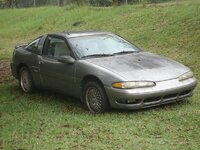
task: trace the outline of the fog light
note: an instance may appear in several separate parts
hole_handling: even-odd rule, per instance
[[[127,104],[136,104],[141,102],[141,99],[129,99],[131,100],[127,100]]]

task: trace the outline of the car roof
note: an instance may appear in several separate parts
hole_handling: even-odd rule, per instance
[[[56,33],[54,33],[54,34],[62,36],[69,38],[77,37],[84,36],[94,35],[107,34],[114,34],[110,32],[97,31],[89,30],[84,30],[82,31],[67,31]]]

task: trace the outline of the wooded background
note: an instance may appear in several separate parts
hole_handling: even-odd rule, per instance
[[[171,0],[0,0],[0,8],[21,8],[32,7],[36,7],[48,5],[56,5],[60,6],[69,5],[83,5],[100,6],[107,6],[128,4],[143,3],[154,3],[170,1]]]

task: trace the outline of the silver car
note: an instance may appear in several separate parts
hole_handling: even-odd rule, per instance
[[[26,93],[31,93],[37,88],[49,89],[61,92],[81,99],[81,100],[88,110],[92,112],[99,113],[107,111],[110,107],[124,109],[137,109],[150,107],[178,101],[182,100],[192,95],[192,92],[195,87],[197,82],[191,70],[187,67],[173,60],[150,53],[142,50],[127,41],[121,37],[109,32],[85,31],[63,32],[44,35],[39,37],[28,44],[19,45],[14,49],[13,58],[11,63],[12,73],[19,81],[19,85],[22,91]]]

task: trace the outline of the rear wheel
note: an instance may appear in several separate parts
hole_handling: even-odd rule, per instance
[[[23,67],[20,69],[19,76],[19,85],[22,91],[26,93],[32,93],[34,90],[35,89],[34,86],[31,74],[30,73],[30,72],[27,67]]]
[[[84,104],[90,112],[97,113],[102,113],[107,111],[109,107],[109,105],[106,94],[103,87],[100,83],[92,81],[88,82],[84,85],[83,94],[82,96]]]

